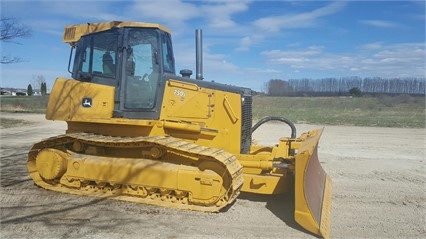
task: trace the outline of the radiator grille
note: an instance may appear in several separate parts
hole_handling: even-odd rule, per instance
[[[242,106],[241,137],[241,148],[240,153],[245,154],[249,153],[252,139],[251,137],[252,119],[252,97],[250,92],[249,92],[242,94]]]

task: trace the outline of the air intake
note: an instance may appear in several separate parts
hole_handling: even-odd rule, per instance
[[[75,39],[76,27],[69,27],[65,28],[64,36],[63,37],[63,41],[66,42],[71,42],[75,41]]]

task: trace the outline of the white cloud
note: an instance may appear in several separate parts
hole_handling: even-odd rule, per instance
[[[377,20],[361,20],[360,23],[373,26],[375,27],[386,28],[394,28],[403,27],[400,24],[389,21]]]
[[[139,19],[143,18],[148,19],[158,20],[162,22],[179,23],[198,17],[203,16],[199,8],[194,4],[190,2],[185,2],[178,0],[158,0],[156,1],[135,1],[128,9],[129,14],[134,17],[138,16]]]
[[[14,17],[27,26],[31,27],[34,32],[41,32],[56,35],[63,35],[63,30],[65,25],[89,22],[99,22],[115,20],[119,20],[123,18],[123,16],[112,13],[114,2],[110,1],[92,1],[88,2],[84,1],[71,1],[46,0],[42,1],[10,1],[2,2],[2,7],[8,11],[9,17]]]
[[[251,68],[246,69],[254,73],[262,73],[260,74],[268,73],[268,74],[272,73],[276,74],[277,73],[281,73],[282,71],[274,69],[269,68],[265,69]]]
[[[317,55],[322,53],[323,46],[310,46],[305,49],[301,50],[291,50],[287,51],[275,50],[265,51],[261,52],[261,54],[273,59],[284,58],[295,58],[293,59],[302,58],[308,56],[310,56]]]
[[[304,49],[288,51],[274,50],[261,52],[261,54],[266,57],[269,63],[299,69],[301,68],[306,69],[320,71],[334,70],[335,74],[342,74],[337,76],[343,76],[346,74],[354,74],[350,71],[356,71],[363,75],[387,77],[405,76],[408,75],[420,77],[425,77],[425,57],[426,52],[424,43],[409,43],[384,45],[383,43],[370,43],[357,48],[363,50],[352,54],[344,53],[339,54],[328,52],[323,48],[318,46],[308,47]]]
[[[302,28],[311,27],[316,25],[319,18],[329,15],[333,14],[341,10],[345,7],[347,3],[343,2],[334,2],[324,7],[308,12],[296,14],[285,14],[278,16],[272,16],[261,18],[253,22],[254,26],[259,28],[261,31],[274,32],[280,31],[281,29],[298,28]]]
[[[81,22],[102,21],[120,20],[122,17],[122,15],[112,13],[112,9],[114,9],[114,2],[110,1],[92,1],[88,2],[84,1],[75,1],[71,2],[67,1],[52,1],[49,0],[41,2],[40,10],[49,14],[54,15],[56,20],[61,16],[71,17],[75,20],[80,20],[80,22],[72,23],[73,24],[77,24]]]
[[[248,10],[250,1],[202,1],[186,2],[179,0],[159,0],[155,1],[136,1],[129,7],[127,12],[132,16],[146,19],[150,19],[150,21],[158,21],[164,24],[176,26],[183,26],[189,21],[193,21],[192,24],[197,25],[197,21],[201,25],[206,25],[207,27],[221,29],[227,29],[237,27],[237,23],[232,18],[233,14],[242,12]]]
[[[232,14],[243,12],[248,10],[250,1],[209,1],[208,3],[203,5],[202,9],[204,13],[208,20],[208,25],[213,28],[233,28],[237,26],[236,22],[232,20]]]
[[[382,48],[383,44],[383,42],[372,42],[374,43],[365,44],[360,46],[359,48],[364,49],[378,49]]]
[[[373,58],[379,61],[388,61],[391,59],[396,59],[392,61],[401,62],[407,64],[411,64],[415,65],[420,63],[425,64],[425,58],[426,52],[424,43],[404,43],[400,44],[395,44],[384,47],[384,49],[374,54]]]
[[[204,72],[210,72],[210,74],[216,73],[220,76],[221,75],[223,76],[224,74],[229,73],[235,74],[240,72],[240,68],[236,65],[232,63],[227,59],[225,55],[219,54],[215,54],[205,53],[204,56],[204,68],[208,70]]]
[[[241,37],[240,45],[237,49],[236,47],[236,51],[248,51],[253,42],[252,38],[250,36],[246,36],[242,38]]]

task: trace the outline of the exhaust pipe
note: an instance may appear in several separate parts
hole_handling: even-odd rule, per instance
[[[199,80],[203,80],[203,68],[202,45],[202,30],[200,29],[196,29],[195,33],[196,41],[196,79]]]

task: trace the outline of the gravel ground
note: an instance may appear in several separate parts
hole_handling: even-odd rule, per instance
[[[293,220],[293,204],[291,195],[269,196],[241,194],[235,203],[224,212],[218,213],[207,213],[178,210],[104,199],[98,199],[52,192],[36,187],[30,179],[26,170],[26,154],[32,144],[44,138],[64,133],[66,126],[64,122],[45,121],[43,115],[2,113],[0,117],[18,118],[34,122],[32,125],[1,129],[1,193],[0,197],[1,211],[1,238],[279,238],[316,238],[302,230]],[[424,129],[381,128],[338,126],[327,126],[320,141],[319,156],[321,163],[333,180],[332,217],[331,238],[425,238],[426,199],[425,186],[426,134]],[[276,143],[279,137],[288,135],[288,131],[283,124],[269,123],[255,132],[254,138],[258,143],[271,144]],[[296,125],[299,133],[320,127],[315,125]]]

